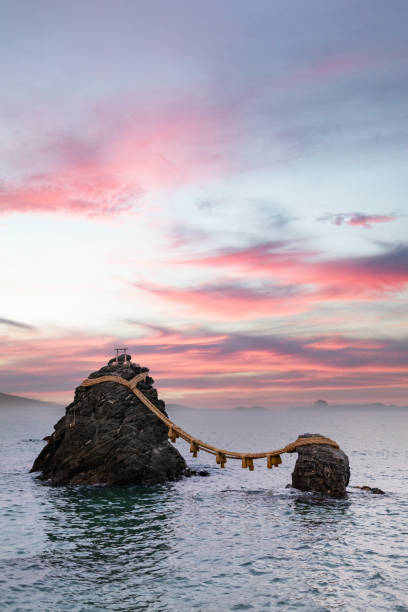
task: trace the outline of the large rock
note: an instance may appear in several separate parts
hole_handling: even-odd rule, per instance
[[[300,446],[296,448],[298,456],[292,476],[292,486],[303,491],[311,491],[320,493],[339,498],[344,497],[346,493],[346,488],[349,482],[350,476],[350,471],[348,457],[342,450],[324,444],[320,445],[315,444],[308,446]],[[320,437],[322,434],[311,434],[307,433],[300,436],[300,438],[307,437]]]
[[[93,386],[76,388],[73,402],[66,409],[66,413],[55,426],[53,434],[47,438],[48,442],[35,461],[31,471],[41,471],[40,477],[54,485],[73,484],[102,484],[107,485],[152,484],[178,479],[188,472],[183,458],[168,440],[168,429],[128,388],[115,382],[104,382]],[[117,375],[127,380],[142,372],[148,372],[148,368],[142,368],[121,356],[119,362],[112,358],[108,364],[88,377],[95,378],[107,375]],[[149,376],[137,386],[150,401],[166,415],[164,402],[158,399],[157,392],[152,386],[154,380]]]

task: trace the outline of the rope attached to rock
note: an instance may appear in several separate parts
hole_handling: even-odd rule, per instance
[[[298,447],[310,445],[327,445],[335,448],[339,448],[338,444],[329,438],[321,436],[315,437],[300,438],[288,444],[282,448],[270,451],[257,453],[243,453],[221,449],[202,441],[186,432],[167,417],[137,388],[138,383],[145,379],[150,373],[144,372],[135,376],[129,381],[119,376],[111,375],[106,375],[98,378],[86,379],[79,385],[83,387],[88,387],[105,382],[113,382],[118,383],[130,389],[150,411],[158,417],[168,428],[168,437],[172,442],[176,442],[177,438],[181,438],[190,444],[190,451],[195,458],[200,450],[215,455],[217,464],[224,469],[227,459],[237,459],[242,461],[242,468],[247,468],[252,472],[254,469],[253,459],[267,458],[267,468],[278,467],[282,462],[280,455],[286,453],[292,453],[296,451]]]

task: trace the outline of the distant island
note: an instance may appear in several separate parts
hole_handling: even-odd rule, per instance
[[[315,408],[328,409],[328,411],[333,411],[337,409],[346,410],[387,410],[391,409],[396,410],[407,410],[408,406],[405,406],[393,404],[385,404],[381,402],[363,403],[346,403],[342,404],[336,403],[329,403],[328,401],[319,399],[308,405],[295,405],[290,408],[297,409],[310,409]]]
[[[266,408],[262,406],[254,405],[256,406],[238,406],[232,409],[235,410],[239,411],[258,410],[266,410]]]

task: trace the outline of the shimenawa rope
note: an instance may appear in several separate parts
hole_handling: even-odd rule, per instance
[[[137,384],[146,378],[150,373],[144,372],[135,376],[129,381],[119,376],[111,375],[102,376],[97,378],[87,378],[81,384],[82,387],[87,387],[106,382],[115,382],[129,388],[140,401],[168,427],[168,437],[172,442],[176,442],[177,438],[181,438],[190,444],[190,451],[195,458],[200,450],[215,455],[217,464],[223,469],[228,458],[241,460],[243,468],[247,468],[252,472],[254,469],[253,459],[267,458],[267,468],[278,467],[282,462],[280,455],[286,453],[294,453],[298,447],[315,444],[319,444],[331,446],[335,448],[339,448],[338,444],[329,438],[321,436],[317,437],[300,438],[288,444],[282,448],[270,451],[258,453],[246,453],[231,451],[225,449],[221,449],[202,441],[188,433],[174,423],[169,419],[137,388]]]

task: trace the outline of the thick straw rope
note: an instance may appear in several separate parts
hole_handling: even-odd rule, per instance
[[[242,460],[242,468],[248,468],[252,471],[254,468],[253,463],[253,459],[267,458],[267,467],[278,466],[281,462],[280,455],[284,453],[294,453],[298,447],[315,444],[327,445],[335,448],[339,448],[338,444],[332,440],[326,437],[316,437],[300,438],[288,444],[282,448],[266,452],[256,453],[243,453],[221,449],[202,441],[188,433],[174,423],[169,419],[137,388],[137,384],[146,378],[149,374],[148,371],[137,375],[129,381],[119,376],[108,375],[92,379],[85,379],[81,384],[82,387],[87,387],[106,382],[115,382],[129,388],[151,412],[155,414],[169,429],[168,436],[173,443],[180,437],[190,444],[190,451],[195,458],[199,450],[212,454],[216,456],[216,461],[221,467],[225,466],[227,458]]]

